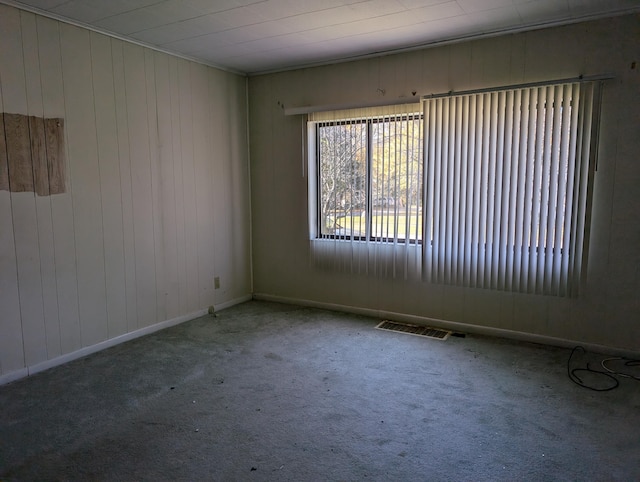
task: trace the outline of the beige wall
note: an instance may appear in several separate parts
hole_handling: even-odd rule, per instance
[[[640,65],[632,70],[631,64],[638,61],[639,17],[635,15],[462,43],[366,60],[250,78],[250,117],[252,185],[254,290],[257,295],[360,309],[391,312],[457,322],[479,327],[493,328],[640,351],[640,230],[637,218],[640,211],[640,114]],[[604,91],[598,171],[595,178],[593,215],[587,281],[578,299],[536,296],[318,271],[310,265],[307,212],[307,180],[302,158],[302,117],[283,116],[283,107],[383,101],[433,93],[571,77],[579,75],[613,74]]]
[[[15,377],[123,335],[196,313],[210,305],[227,305],[250,295],[249,188],[246,129],[246,79],[0,4],[0,112],[61,118],[65,120],[67,193],[44,196],[0,189],[0,381]],[[213,278],[220,277],[221,287],[214,291]]]

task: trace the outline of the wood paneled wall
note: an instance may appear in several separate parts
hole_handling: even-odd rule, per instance
[[[463,42],[345,63],[251,77],[249,85],[253,238],[253,278],[255,295],[377,314],[388,313],[431,320],[462,323],[468,328],[490,333],[495,329],[515,335],[526,334],[640,351],[640,231],[637,218],[640,211],[640,164],[637,153],[640,149],[640,70],[636,66],[640,33],[640,17],[636,14]],[[313,106],[391,103],[429,94],[598,74],[613,74],[615,78],[604,85],[598,168],[595,178],[592,219],[586,280],[577,299],[530,295],[407,280],[327,271],[315,268],[309,261],[309,238],[306,172],[302,157],[304,124],[303,116],[285,116],[282,108]]]
[[[0,4],[0,112],[49,119],[56,118],[64,120],[65,192],[39,193],[3,189],[9,178],[0,161],[0,378],[154,324],[192,314],[213,305],[227,304],[250,294],[249,193],[246,124],[246,79]],[[220,277],[221,289],[214,290],[213,278]]]

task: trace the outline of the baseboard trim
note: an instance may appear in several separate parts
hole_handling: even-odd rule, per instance
[[[214,307],[216,312],[220,311],[245,302],[253,300],[253,295],[249,294],[228,301],[223,303],[217,304]]]
[[[516,331],[512,330],[476,325],[401,313],[323,302],[312,300],[285,297],[261,293],[254,293],[253,298],[257,300],[276,302],[317,308],[363,315],[379,319],[386,319],[445,329],[456,332],[493,336],[502,338],[568,348],[580,346],[591,352],[636,359],[640,359],[640,352],[622,348],[613,347],[580,341]]]
[[[27,377],[29,373],[27,368],[23,368],[18,370],[10,372],[4,375],[0,376],[0,386],[23,378]]]
[[[0,386],[35,374],[43,371],[98,352],[117,345],[194,319],[206,315],[209,309],[202,309],[195,312],[141,328],[137,330],[117,336],[101,342],[36,364],[22,369],[10,372],[0,376]],[[241,297],[218,304],[214,306],[216,312],[221,311],[232,306],[248,301],[252,300],[252,295],[246,295]]]

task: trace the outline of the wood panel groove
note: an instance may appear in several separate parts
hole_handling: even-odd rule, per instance
[[[50,195],[65,193],[66,189],[65,147],[64,136],[64,119],[58,118],[44,118],[44,124],[45,142],[49,191]]]
[[[166,315],[169,319],[173,318],[180,312],[179,303],[178,264],[177,256],[176,211],[174,168],[175,163],[174,154],[173,118],[174,106],[174,100],[171,94],[171,70],[170,59],[156,52],[154,65],[155,69],[158,137],[160,207],[159,208],[161,220],[161,236],[164,270],[164,285],[161,294]]]
[[[34,180],[31,153],[29,126],[29,121],[27,116],[18,114],[4,113],[5,124],[5,133],[7,148],[7,154],[9,177],[9,183],[10,191],[17,193],[20,192],[34,192]]]
[[[82,346],[89,346],[106,339],[107,331],[105,268],[104,256],[95,255],[104,252],[104,231],[102,227],[102,215],[97,141],[95,128],[94,99],[95,95],[91,81],[90,35],[88,31],[70,25],[61,25],[61,31],[64,91],[74,93],[65,97],[65,110],[67,114],[68,154],[71,178],[76,246],[76,264],[77,268],[81,335]]]
[[[9,191],[9,178],[8,167],[7,150],[5,133],[4,122],[4,114],[0,111],[0,191]]]
[[[180,97],[180,130],[182,153],[181,173],[182,177],[182,182],[181,186],[182,192],[185,245],[185,257],[186,279],[185,288],[187,304],[187,310],[193,311],[199,308],[199,285],[197,255],[197,219],[195,211],[196,200],[195,193],[194,147],[192,106],[193,98],[191,75],[192,74],[190,61],[178,60],[178,78]]]
[[[160,194],[158,190],[160,186],[159,174],[158,117],[158,104],[155,67],[155,58],[153,52],[145,50],[144,60],[146,87],[146,104],[148,123],[148,136],[150,163],[151,220],[153,239],[155,296],[156,310],[155,317],[156,321],[162,320],[166,315],[166,307],[164,293],[164,266],[163,262],[164,258],[162,240],[162,224],[160,214]]]
[[[120,164],[117,128],[117,117],[115,97],[111,39],[91,33],[92,68],[95,109],[96,135],[98,146],[98,156],[101,197],[103,201],[101,205],[104,236],[105,277],[108,321],[107,336],[112,337],[125,333],[127,328],[126,305],[126,287],[121,183],[120,176]]]
[[[46,143],[43,85],[43,77],[40,56],[40,39],[36,16],[32,14],[22,13],[21,18],[27,109],[29,120],[32,164],[35,188],[34,202],[36,215],[36,226],[40,264],[39,277],[42,293],[43,328],[46,351],[41,355],[48,359],[60,355],[59,332],[59,314],[56,281],[56,266],[54,240],[54,222],[52,214]]]
[[[120,179],[120,190],[122,211],[123,239],[125,278],[126,328],[128,332],[137,328],[138,315],[135,252],[135,228],[133,214],[133,187],[131,165],[130,131],[128,125],[128,111],[124,51],[124,42],[112,40],[111,47],[115,103],[118,152]]]
[[[35,192],[38,196],[46,196],[50,195],[47,155],[45,143],[45,132],[44,121],[41,117],[29,116],[30,150]]]
[[[124,54],[128,121],[131,156],[131,168],[133,191],[134,236],[138,316],[137,320],[139,327],[145,327],[155,322],[157,318],[157,294],[155,265],[153,219],[153,201],[151,185],[151,156],[149,142],[149,124],[146,89],[146,77],[144,55],[144,49],[138,46],[126,45]]]
[[[50,214],[50,218],[44,214],[42,219],[51,224],[48,240],[43,238],[41,245],[51,250],[49,263],[53,261],[53,267],[45,265],[44,274],[48,294],[45,298],[45,316],[48,336],[47,345],[49,358],[72,351],[80,346],[79,325],[79,307],[72,197],[65,157],[66,134],[64,129],[65,125],[64,88],[62,78],[62,59],[59,23],[50,19],[36,16],[36,28],[38,40],[37,58],[39,62],[40,80],[39,84],[45,128],[45,146],[47,153],[50,197],[37,199]]]

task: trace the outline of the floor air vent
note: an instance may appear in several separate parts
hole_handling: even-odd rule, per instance
[[[451,332],[434,328],[416,325],[402,323],[385,320],[377,324],[376,328],[384,330],[391,331],[420,336],[441,340],[445,340],[450,336]]]

